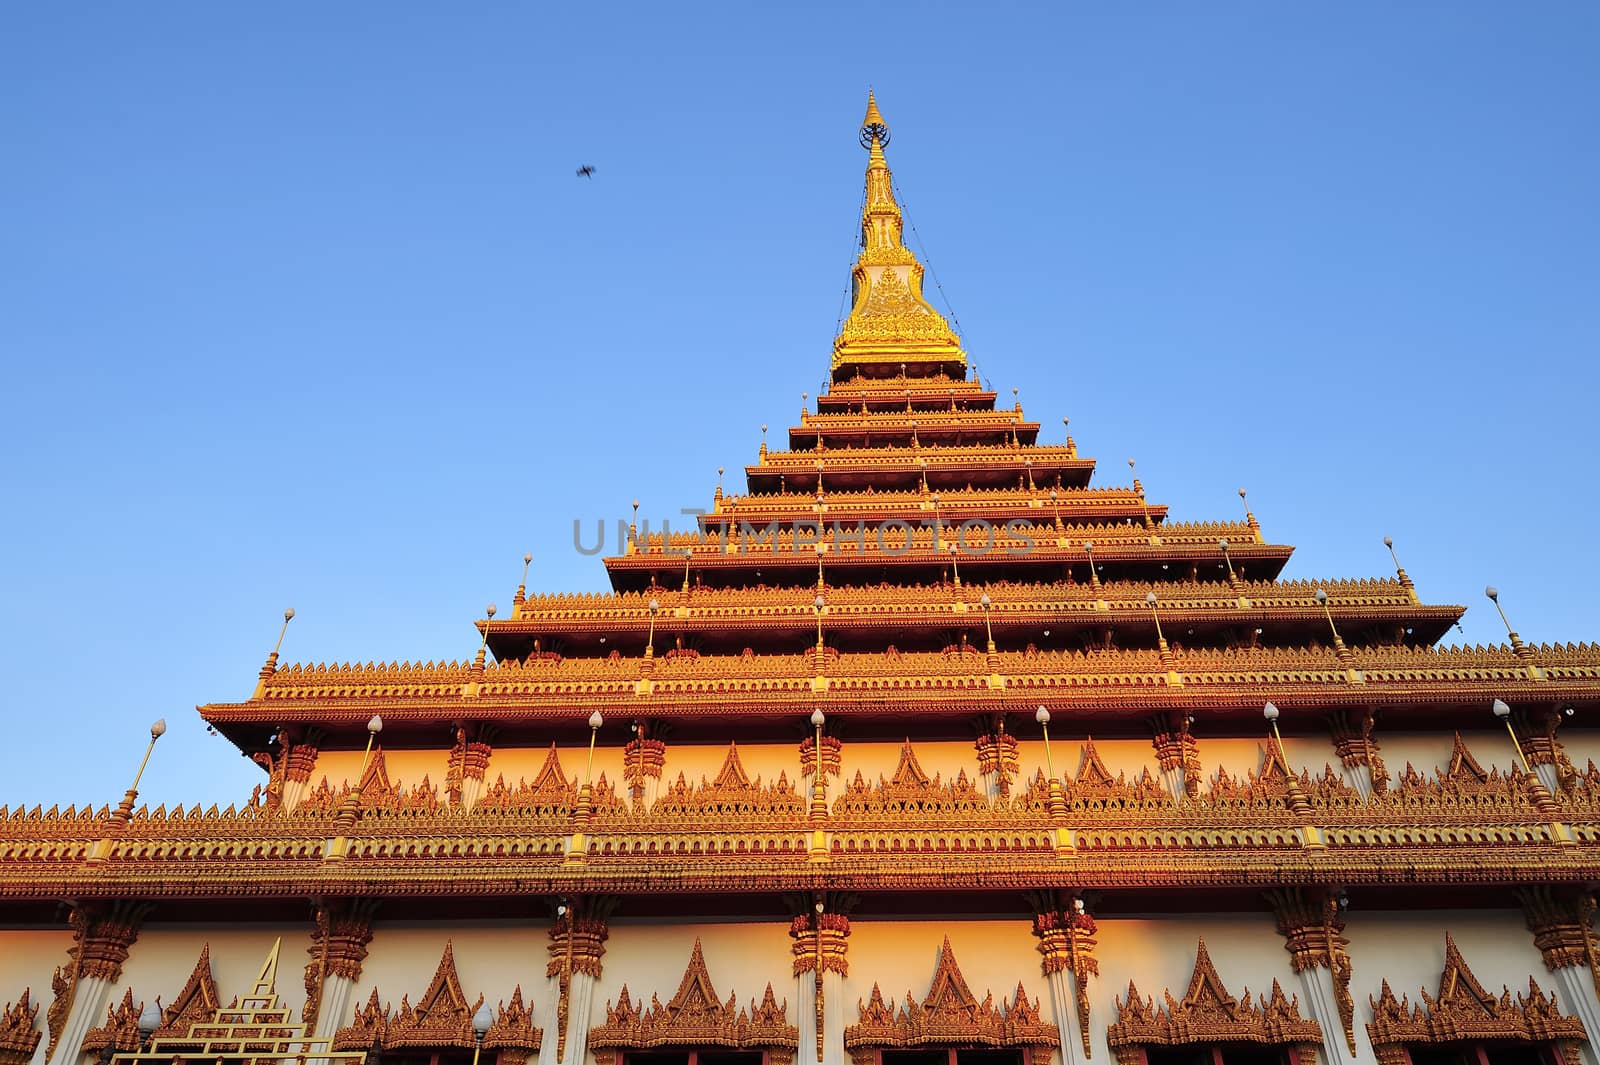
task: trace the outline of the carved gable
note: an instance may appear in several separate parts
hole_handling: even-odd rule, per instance
[[[542,1039],[542,1029],[533,1024],[533,1012],[524,1002],[521,987],[516,985],[510,1004],[499,1003],[495,1021],[488,1030],[483,1041],[484,1050],[499,1050],[499,1065],[519,1065],[539,1050]]]
[[[470,1049],[476,1044],[471,1022],[472,1016],[483,1000],[482,996],[470,1004],[461,988],[453,957],[453,944],[447,942],[443,955],[429,986],[414,1007],[403,997],[400,1010],[389,1020],[383,1044],[385,1050],[409,1047],[451,1047]]]
[[[742,765],[736,743],[730,743],[724,763],[713,783],[714,787],[720,790],[749,790],[752,786],[751,780]]]
[[[209,946],[206,942],[190,976],[171,1004],[162,1011],[161,1026],[155,1031],[155,1038],[173,1038],[187,1035],[192,1025],[207,1023],[212,1020],[220,1006],[211,968]]]
[[[701,941],[696,939],[687,968],[674,995],[665,1006],[654,995],[648,1008],[640,1010],[624,985],[614,1006],[607,1003],[606,1023],[590,1030],[589,1044],[598,1065],[612,1065],[622,1050],[674,1046],[713,1046],[765,1050],[772,1065],[789,1065],[799,1041],[799,1029],[786,1023],[786,1004],[777,1004],[770,983],[759,1006],[752,999],[749,1011],[738,1007],[735,994],[722,1003],[707,972]]]
[[[1107,1040],[1122,1065],[1138,1060],[1140,1046],[1171,1046],[1195,1043],[1242,1042],[1288,1047],[1298,1065],[1313,1065],[1322,1037],[1319,1025],[1300,1016],[1297,999],[1286,997],[1276,979],[1264,1005],[1254,1004],[1248,989],[1237,999],[1224,987],[1202,938],[1197,945],[1195,966],[1185,995],[1180,1002],[1164,991],[1165,1006],[1158,1009],[1153,999],[1142,999],[1135,985],[1130,981],[1126,1000],[1117,999],[1118,1020],[1107,1029]]]
[[[1058,1027],[1042,1022],[1037,1000],[1030,1001],[1020,983],[1009,1007],[996,1005],[990,992],[980,1001],[963,977],[948,938],[944,939],[929,992],[919,1004],[908,992],[897,1016],[875,983],[869,1002],[858,1005],[859,1021],[845,1030],[845,1043],[855,1061],[869,1061],[874,1050],[937,1045],[1024,1046],[1053,1046],[1059,1042]]]
[[[1490,775],[1475,758],[1467,747],[1459,731],[1454,734],[1454,743],[1448,768],[1444,775],[1444,779],[1459,784],[1470,786],[1479,786],[1488,782]]]
[[[1578,1044],[1588,1037],[1580,1020],[1559,1014],[1553,995],[1547,995],[1530,975],[1528,994],[1514,996],[1506,987],[1498,997],[1484,987],[1471,972],[1452,937],[1447,933],[1445,943],[1445,961],[1436,997],[1421,990],[1422,1003],[1414,1007],[1404,995],[1397,1000],[1386,980],[1377,999],[1369,998],[1374,1018],[1366,1027],[1381,1062],[1401,1060],[1403,1045],[1469,1041],[1506,1040],[1529,1042],[1555,1042],[1567,1062],[1578,1065]]]
[[[25,989],[15,1004],[8,1004],[0,1015],[0,1065],[22,1065],[30,1060],[42,1036],[36,1024],[40,1005],[30,1003],[30,989]]]

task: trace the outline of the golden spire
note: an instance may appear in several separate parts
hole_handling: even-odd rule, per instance
[[[854,306],[834,344],[834,371],[858,372],[864,365],[887,367],[911,364],[926,373],[945,371],[964,378],[965,357],[947,321],[921,296],[924,267],[903,243],[903,215],[894,195],[893,180],[884,152],[890,132],[871,92],[860,132],[860,141],[869,152],[860,254],[854,269]]]

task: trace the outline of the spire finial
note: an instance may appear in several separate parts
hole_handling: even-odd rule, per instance
[[[927,302],[922,293],[924,267],[903,243],[904,219],[884,151],[890,132],[871,92],[859,135],[860,143],[869,151],[861,225],[861,250],[853,270],[853,306],[834,343],[833,375],[843,381],[869,364],[879,370],[867,376],[888,376],[899,363],[911,364],[913,376],[924,377],[940,370],[952,376],[964,376],[965,356],[948,321]]]
[[[877,106],[873,92],[869,88],[869,100],[860,132],[860,139],[863,147],[871,149],[875,140],[880,147],[887,144],[890,138],[888,126]]]

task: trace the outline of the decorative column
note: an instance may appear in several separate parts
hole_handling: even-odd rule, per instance
[[[1017,738],[1006,731],[1004,715],[994,715],[983,723],[984,730],[975,742],[980,778],[984,791],[992,804],[1010,798],[1011,782],[1021,773]]]
[[[1041,956],[1041,970],[1046,979],[1055,1023],[1061,1035],[1060,1043],[1063,1065],[1080,1065],[1092,1058],[1089,980],[1099,974],[1095,952],[1097,927],[1078,896],[1068,893],[1045,892],[1032,895],[1034,910],[1033,933],[1039,940],[1037,948]],[[1076,1040],[1070,1034],[1075,1028],[1078,1033]]]
[[[1369,800],[1376,794],[1386,791],[1389,778],[1387,769],[1380,755],[1377,742],[1371,738],[1375,722],[1371,708],[1334,713],[1329,719],[1336,753],[1341,760],[1346,780],[1365,800]]]
[[[280,800],[283,812],[292,812],[303,798],[310,781],[319,752],[320,730],[309,729],[303,739],[289,742],[284,756],[283,785]]]
[[[1185,711],[1170,711],[1155,718],[1152,723],[1154,729],[1153,744],[1162,778],[1175,801],[1180,802],[1198,795],[1202,773],[1197,743],[1190,730],[1191,720]]]
[[[1328,1065],[1349,1060],[1368,1065],[1376,1065],[1377,1060],[1366,1031],[1355,1026],[1353,1000],[1349,990],[1353,970],[1337,895],[1294,888],[1268,890],[1266,896],[1274,909],[1279,933],[1284,937],[1293,970],[1298,974],[1311,1013],[1323,1032],[1323,1055]]]
[[[847,941],[851,931],[847,911],[854,902],[853,897],[829,894],[817,896],[808,909],[794,917],[790,926],[797,1005],[795,1014],[799,1031],[797,1065],[846,1065],[844,1041],[845,1009],[843,982],[848,974]],[[791,900],[794,909],[805,906],[804,896]]]
[[[315,912],[304,982],[306,997],[301,1019],[317,1037],[331,1037],[349,1018],[350,996],[359,979],[372,935],[372,919],[378,905],[377,899],[337,899],[318,902]]]
[[[81,904],[75,907],[68,918],[75,937],[66,968],[56,968],[52,982],[55,997],[47,1013],[48,1041],[44,1041],[43,1057],[35,1053],[35,1061],[76,1062],[85,1033],[100,1020],[111,990],[118,978],[150,906],[146,903],[124,902]]]
[[[546,979],[553,981],[557,1006],[554,1029],[547,1027],[541,1046],[539,1065],[581,1065],[587,1060],[587,1043],[595,986],[600,976],[608,931],[607,919],[615,908],[615,901],[605,897],[588,897],[558,906],[558,915],[549,932],[550,941]]]
[[[446,778],[446,789],[451,805],[470,811],[481,794],[485,776],[492,752],[483,726],[473,727],[459,722],[455,731],[455,743],[450,753]]]
[[[1600,960],[1597,955],[1593,926],[1596,903],[1594,895],[1586,891],[1538,885],[1517,889],[1516,894],[1522,905],[1526,922],[1548,970],[1556,976],[1566,1005],[1582,1022],[1589,1035],[1589,1057],[1591,1061],[1600,1061],[1597,1043],[1600,1039]]]
[[[1536,776],[1553,795],[1564,791],[1576,775],[1576,771],[1556,734],[1562,719],[1559,709],[1552,706],[1513,713],[1511,720],[1523,753]]]
[[[624,775],[629,787],[629,794],[632,801],[646,809],[652,806],[658,797],[665,764],[665,743],[652,735],[653,727],[649,720],[641,720],[634,724],[634,737],[624,748]]]

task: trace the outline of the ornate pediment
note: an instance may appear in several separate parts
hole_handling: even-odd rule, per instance
[[[859,1021],[845,1030],[845,1046],[857,1056],[876,1049],[962,1044],[989,1046],[1053,1046],[1060,1041],[1057,1027],[1042,1021],[1037,1000],[1030,1001],[1020,983],[1010,1004],[997,1006],[989,992],[979,1001],[963,977],[948,938],[944,940],[929,992],[920,1003],[908,992],[898,1014],[884,999],[876,983],[868,1003],[858,1003]]]
[[[720,771],[711,786],[721,791],[747,791],[753,788],[752,782],[742,765],[736,743],[731,743]]]
[[[909,739],[906,738],[900,751],[897,768],[889,784],[898,787],[927,788],[932,782],[920,766]]]
[[[496,1018],[484,1037],[483,1049],[500,1051],[500,1065],[513,1065],[538,1051],[542,1040],[542,1029],[533,1024],[533,1011],[524,1002],[521,987],[517,984],[509,1005],[503,1002],[498,1004]]]
[[[1080,766],[1074,782],[1077,788],[1108,790],[1116,787],[1121,783],[1119,779],[1112,777],[1101,758],[1091,738],[1087,738],[1082,750]]]
[[[208,1023],[213,1019],[220,1005],[211,967],[209,947],[206,943],[188,979],[171,1004],[162,1011],[161,1023],[154,1034],[154,1038],[175,1038],[187,1035],[193,1025]]]
[[[388,1023],[383,1043],[384,1050],[412,1047],[434,1048],[441,1047],[471,1048],[476,1044],[471,1021],[474,1013],[483,1000],[481,994],[475,1002],[469,1002],[462,990],[453,957],[453,944],[447,942],[440,962],[429,986],[414,1007],[403,997],[401,1006]]]
[[[1445,962],[1436,996],[1421,990],[1422,1002],[1414,1007],[1404,995],[1397,1000],[1386,980],[1377,999],[1369,998],[1375,1019],[1366,1027],[1374,1047],[1419,1043],[1497,1040],[1536,1042],[1577,1042],[1588,1038],[1581,1020],[1559,1014],[1554,995],[1547,995],[1530,975],[1528,994],[1515,996],[1504,986],[1499,997],[1486,989],[1471,972],[1452,937],[1446,933]]]
[[[1131,981],[1125,999],[1117,999],[1118,1020],[1107,1029],[1107,1041],[1122,1061],[1130,1056],[1122,1052],[1149,1045],[1170,1046],[1194,1043],[1245,1042],[1294,1048],[1298,1059],[1306,1063],[1315,1059],[1315,1049],[1323,1040],[1319,1024],[1301,1017],[1296,998],[1286,997],[1275,979],[1269,997],[1258,1006],[1247,989],[1236,999],[1227,989],[1216,970],[1202,938],[1198,943],[1194,970],[1182,1001],[1164,991],[1165,1007],[1157,1007],[1153,998],[1142,998]]]
[[[143,1003],[136,1004],[130,987],[125,992],[121,1001],[114,1006],[108,1006],[108,1016],[106,1024],[86,1032],[80,1048],[86,1053],[93,1053],[103,1050],[109,1046],[120,1052],[138,1051],[140,1044],[138,1018],[143,1008]]]
[[[354,1049],[447,1048],[471,1049],[475,1044],[471,1018],[483,1001],[482,995],[470,1002],[462,990],[453,957],[453,944],[448,941],[431,983],[415,1005],[403,996],[400,1008],[391,1014],[389,1007],[381,1007],[378,989],[374,987],[366,1005],[358,1009],[353,1023],[339,1030],[334,1037],[334,1050]]]
[[[1449,763],[1442,779],[1456,784],[1474,787],[1488,783],[1490,775],[1470,752],[1459,731],[1454,734],[1453,747]]]
[[[366,1004],[357,1008],[352,1024],[338,1030],[333,1037],[332,1050],[339,1051],[382,1049],[388,1023],[389,1007],[380,1005],[379,991],[374,987]]]
[[[15,1004],[8,1004],[0,1014],[0,1065],[21,1065],[30,1060],[42,1036],[36,1024],[40,1006],[30,1002],[30,989],[25,989]]]
[[[700,940],[696,939],[688,966],[672,999],[664,1005],[653,995],[650,1006],[641,1011],[625,984],[615,1004],[606,1004],[606,1023],[590,1030],[589,1043],[599,1065],[611,1065],[618,1051],[669,1046],[712,1046],[766,1050],[773,1065],[789,1065],[799,1040],[798,1029],[786,1022],[786,1001],[779,1006],[769,983],[759,1005],[753,999],[749,1010],[738,1007],[735,994],[721,1002],[709,977]]]

